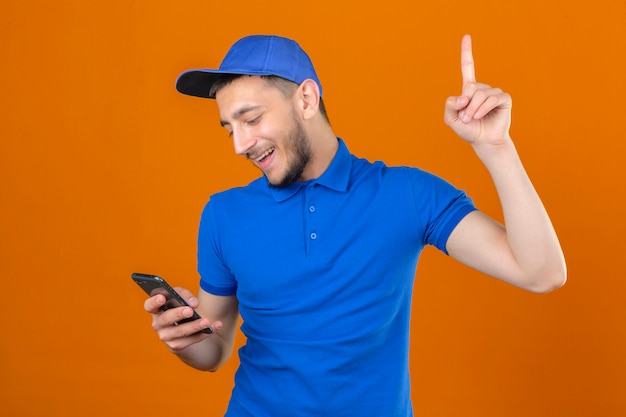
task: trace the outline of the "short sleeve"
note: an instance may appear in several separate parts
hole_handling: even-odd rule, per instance
[[[410,180],[418,213],[421,219],[424,232],[424,242],[437,248],[447,254],[446,245],[449,236],[460,221],[471,212],[477,210],[471,198],[462,190],[458,189],[445,180],[427,172],[417,169],[408,169]]]
[[[209,201],[204,208],[201,216],[198,237],[198,251],[197,255],[198,265],[198,271],[200,275],[200,286],[203,290],[215,295],[232,295],[236,293],[237,289],[237,283],[231,272],[223,261],[220,242],[223,237],[223,232],[220,228],[215,211],[217,208],[215,203]]]

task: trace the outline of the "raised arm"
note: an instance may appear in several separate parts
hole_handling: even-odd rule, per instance
[[[511,97],[498,88],[476,82],[471,38],[467,35],[463,37],[461,51],[462,95],[447,98],[444,116],[445,122],[463,139],[470,143],[492,177],[501,203],[505,224],[501,225],[480,212],[474,212],[465,217],[457,226],[448,239],[447,250],[451,256],[469,266],[514,285],[534,292],[546,292],[562,286],[566,279],[566,269],[564,257],[556,234],[549,217],[522,164],[509,133],[511,118]]]

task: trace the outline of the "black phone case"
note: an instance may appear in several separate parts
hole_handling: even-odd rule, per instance
[[[188,306],[188,303],[162,278],[151,274],[133,273],[131,278],[151,297],[160,294],[164,295],[166,299],[166,303],[160,308],[163,310],[184,306]],[[187,318],[180,321],[177,324],[193,321],[201,318],[194,310],[192,317]],[[213,332],[211,326],[203,331],[209,334]]]

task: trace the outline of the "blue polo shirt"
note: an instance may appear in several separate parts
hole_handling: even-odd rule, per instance
[[[412,415],[408,366],[409,326],[412,287],[419,254],[427,243],[444,251],[448,236],[461,219],[476,208],[466,194],[432,174],[411,167],[388,167],[382,162],[371,163],[351,155],[343,141],[339,138],[339,148],[329,168],[319,178],[280,189],[270,188],[263,176],[244,187],[229,190],[213,195],[203,211],[199,230],[198,263],[202,289],[216,295],[237,295],[246,343],[239,351],[240,363],[227,415],[233,417],[329,416],[386,417]]]

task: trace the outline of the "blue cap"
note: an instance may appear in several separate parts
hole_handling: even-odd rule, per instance
[[[300,85],[305,79],[313,79],[319,87],[321,96],[322,88],[311,61],[309,57],[295,41],[280,36],[253,35],[241,39],[234,44],[227,53],[218,69],[194,69],[183,72],[176,81],[176,88],[180,93],[205,98],[216,98],[209,95],[210,88],[219,77],[224,74],[257,75],[272,75],[281,77]]]

